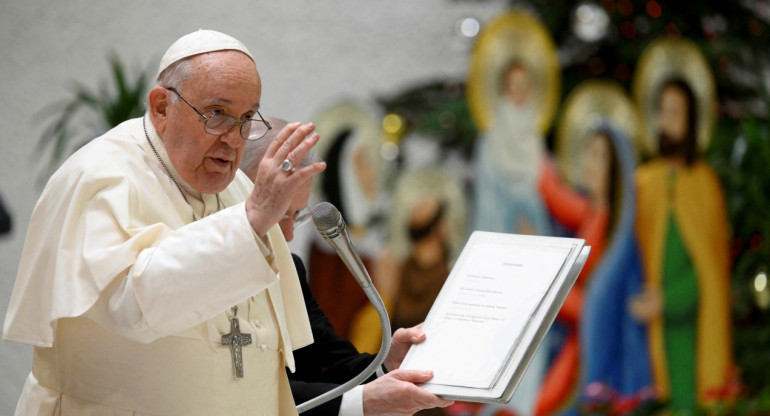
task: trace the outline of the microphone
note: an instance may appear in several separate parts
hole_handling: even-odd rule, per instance
[[[354,249],[346,229],[346,224],[337,208],[329,202],[321,202],[312,209],[312,215],[313,221],[318,231],[321,235],[335,250],[346,266],[356,279],[360,286],[366,291],[369,286],[372,285],[372,281],[355,249]]]
[[[327,392],[305,402],[297,406],[297,412],[301,413],[318,406],[343,394],[367,379],[381,366],[389,351],[391,339],[391,327],[385,306],[361,260],[353,246],[347,232],[345,223],[336,207],[327,202],[321,202],[314,207],[311,212],[314,224],[321,235],[335,250],[343,262],[365,292],[369,300],[378,312],[382,329],[382,339],[379,351],[373,361],[357,376],[343,384]]]

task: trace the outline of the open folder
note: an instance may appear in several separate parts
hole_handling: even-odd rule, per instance
[[[531,360],[571,289],[587,258],[590,250],[583,239],[509,234],[476,231],[470,237],[431,308],[422,327],[427,336],[425,342],[411,346],[400,369],[432,369],[435,376],[421,387],[447,399],[479,402],[508,402]]]

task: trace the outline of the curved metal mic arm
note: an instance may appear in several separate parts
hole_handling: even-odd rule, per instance
[[[382,331],[382,340],[380,349],[374,360],[356,377],[341,385],[319,396],[305,402],[297,406],[298,413],[314,408],[347,392],[371,376],[384,361],[390,349],[391,337],[391,326],[385,306],[379,294],[376,290],[360,258],[356,252],[348,236],[345,223],[336,207],[327,202],[321,202],[312,209],[312,217],[317,229],[322,236],[335,250],[364,291],[368,298],[379,314]]]
[[[302,413],[329,401],[341,395],[355,387],[365,380],[369,378],[384,361],[389,351],[391,340],[391,327],[385,306],[379,294],[372,284],[363,290],[373,305],[374,305],[378,312],[380,319],[382,331],[382,340],[380,349],[374,360],[358,375],[354,378],[343,384],[321,395],[307,401],[297,406],[298,413]]]

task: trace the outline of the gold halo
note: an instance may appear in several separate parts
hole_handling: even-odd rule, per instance
[[[466,233],[467,209],[467,203],[458,181],[451,177],[442,169],[435,167],[427,167],[402,174],[398,179],[393,195],[388,223],[390,245],[396,258],[400,261],[404,260],[412,250],[412,245],[408,237],[409,219],[412,210],[425,195],[434,195],[446,203],[446,217],[448,221],[447,227],[451,260],[455,260],[463,244]]]
[[[328,152],[332,146],[335,138],[346,129],[353,130],[361,137],[366,149],[367,158],[374,166],[376,171],[380,171],[383,163],[380,153],[380,147],[383,136],[379,113],[374,109],[362,103],[351,100],[342,100],[321,111],[313,120],[316,127],[315,131],[321,136],[314,148],[321,160],[328,160]],[[323,194],[320,189],[322,181],[315,180],[313,185],[317,194]]]
[[[631,140],[638,144],[636,138],[641,136],[642,130],[641,121],[636,106],[621,85],[614,81],[596,79],[582,82],[567,97],[564,102],[563,111],[557,126],[555,136],[555,148],[557,156],[568,181],[573,184],[582,184],[581,164],[580,159],[592,133],[605,121],[611,121]]]
[[[661,38],[650,44],[640,56],[633,82],[633,94],[638,106],[643,122],[643,136],[637,138],[642,141],[641,146],[650,156],[658,153],[656,117],[657,95],[660,86],[671,77],[679,77],[686,81],[693,91],[697,104],[698,123],[697,128],[698,149],[703,152],[708,146],[715,123],[716,89],[714,77],[704,56],[695,44],[691,40]]]
[[[489,127],[500,96],[499,80],[501,72],[512,59],[519,59],[534,70],[533,77],[537,94],[536,98],[539,102],[537,124],[542,134],[546,132],[554,116],[558,103],[561,85],[561,74],[556,47],[549,33],[538,19],[527,12],[515,11],[499,16],[482,29],[471,55],[467,91],[471,116],[479,130],[486,131]]]

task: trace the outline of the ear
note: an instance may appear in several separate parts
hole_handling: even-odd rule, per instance
[[[148,95],[149,110],[151,121],[161,137],[164,131],[169,117],[168,112],[171,103],[170,92],[165,88],[159,86],[155,86],[150,91]]]

